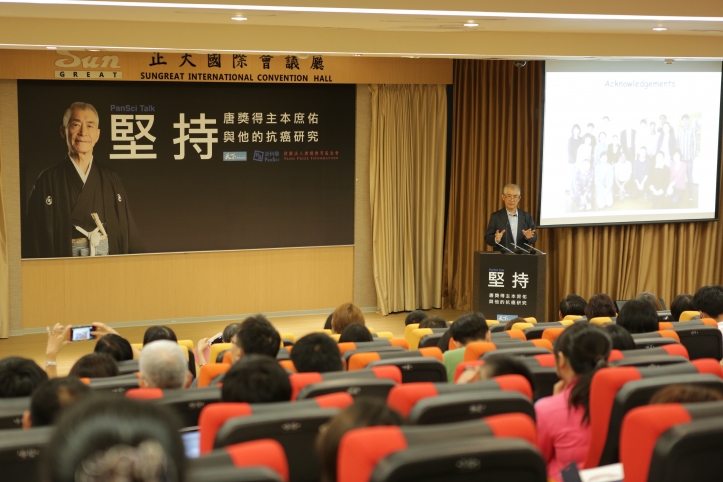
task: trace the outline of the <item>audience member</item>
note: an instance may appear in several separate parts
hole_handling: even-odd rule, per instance
[[[584,311],[585,317],[589,320],[599,317],[614,317],[617,315],[616,308],[613,301],[610,296],[604,293],[599,293],[592,296],[588,301]]]
[[[628,350],[637,349],[633,338],[626,328],[618,324],[607,324],[603,327],[611,339],[613,349],[622,350]]]
[[[444,332],[444,333],[442,337],[438,340],[437,347],[443,352],[441,353],[446,353],[449,349],[449,347],[451,339],[451,330],[449,329]]]
[[[581,296],[574,294],[569,294],[560,302],[559,317],[561,320],[570,315],[584,316],[585,314],[584,310],[587,303]]]
[[[332,333],[337,334],[341,334],[346,327],[353,323],[357,323],[365,325],[365,320],[360,308],[352,303],[345,303],[341,305],[333,312],[331,325]]]
[[[648,302],[652,306],[656,312],[663,310],[662,305],[658,297],[652,293],[648,292],[643,292],[638,295],[638,299]]]
[[[62,411],[73,405],[91,392],[89,387],[75,377],[49,379],[40,384],[31,397],[30,410],[25,411],[23,415],[23,428],[27,429],[53,425]]]
[[[168,481],[186,482],[186,461],[183,444],[179,432],[179,423],[168,408],[143,401],[130,400],[122,397],[90,395],[61,415],[57,428],[47,446],[42,472],[42,480],[49,482],[103,481],[158,482]]]
[[[323,333],[311,333],[300,338],[294,345],[290,355],[292,361],[298,373],[311,372],[317,372],[321,373],[339,371],[343,371],[343,365],[339,349],[337,343],[330,337]],[[354,324],[349,327],[355,326]]]
[[[174,342],[178,342],[175,332],[171,328],[164,326],[160,325],[156,325],[148,328],[144,334],[143,341],[143,346],[154,341],[161,340],[170,340]]]
[[[288,375],[275,359],[268,356],[246,354],[243,358],[233,365],[225,375],[223,381],[221,396],[223,402],[265,403],[290,401],[292,390]]]
[[[547,464],[548,478],[557,481],[561,480],[561,470],[576,461],[580,466],[584,462],[590,442],[590,388],[593,377],[597,370],[607,366],[607,361],[611,348],[611,339],[601,327],[587,323],[577,323],[565,329],[555,342],[554,347],[557,373],[561,380],[555,386],[554,395],[537,400],[535,408],[538,431],[538,446]]]
[[[512,327],[517,323],[524,323],[528,322],[523,318],[517,317],[507,321],[504,328],[504,331],[508,331],[512,330]]]
[[[329,314],[325,322],[324,329],[329,330],[333,329],[332,328],[331,324],[333,317],[333,313]]]
[[[373,337],[371,333],[365,326],[358,323],[353,323],[347,326],[343,331],[339,339],[339,343],[352,342],[366,342],[373,341]]]
[[[190,385],[192,376],[188,370],[185,349],[175,342],[168,340],[159,340],[147,344],[142,351],[139,363],[140,375],[139,385],[143,388],[180,389]]]
[[[316,441],[316,451],[321,464],[321,482],[335,482],[337,473],[337,457],[340,443],[343,436],[348,432],[355,429],[374,426],[398,426],[402,424],[402,417],[396,412],[388,407],[384,401],[376,398],[366,397],[355,398],[354,403],[343,410],[322,426]]]
[[[32,360],[14,356],[0,360],[0,398],[29,397],[40,384],[48,379],[48,375]]]
[[[507,375],[521,375],[528,381],[533,392],[535,388],[534,379],[530,370],[526,364],[519,358],[513,357],[507,355],[493,354],[486,358],[483,365],[467,369],[460,376],[456,383],[463,384],[491,379],[498,376]]]
[[[196,359],[196,363],[201,367],[207,363],[206,358],[211,345],[221,336],[221,343],[232,343],[233,336],[237,334],[241,327],[241,323],[231,323],[225,327],[223,331],[212,336],[213,337],[203,338],[197,342],[197,348],[194,353]]]
[[[241,327],[241,323],[232,323],[226,326],[221,334],[223,343],[231,343],[232,337],[240,331]]]
[[[117,362],[109,355],[104,353],[93,353],[84,356],[76,361],[70,371],[69,376],[80,378],[100,378],[117,376],[119,373]]]
[[[281,343],[280,334],[263,315],[259,314],[248,318],[242,322],[239,330],[232,339],[232,362],[234,363],[247,354],[255,354],[266,355],[274,358],[277,356]]]
[[[433,316],[423,319],[419,324],[420,329],[426,328],[431,329],[435,329],[448,328],[449,324],[446,320],[438,316]]]
[[[706,318],[711,318],[719,322],[723,322],[723,286],[719,285],[702,286],[699,290],[697,290],[694,296],[694,302],[696,309],[700,311],[702,316]]]
[[[405,319],[405,325],[416,324],[421,323],[424,319],[428,317],[428,315],[425,311],[421,310],[414,310],[407,315]]]
[[[694,299],[692,295],[688,294],[678,294],[674,299],[670,306],[671,316],[673,321],[679,321],[682,313],[686,311],[698,311],[695,306]]]
[[[124,338],[116,334],[108,334],[101,337],[96,344],[94,351],[96,353],[103,353],[107,354],[113,358],[118,362],[133,360],[133,350],[129,342]]]
[[[639,299],[632,299],[626,302],[621,309],[618,315],[616,323],[626,329],[629,333],[633,334],[653,332],[658,330],[658,317],[656,311],[650,302]]]
[[[723,400],[723,394],[719,391],[706,387],[689,384],[678,384],[665,387],[657,391],[650,400],[650,404],[679,403],[695,403],[715,401],[719,401]]]
[[[444,354],[444,363],[447,370],[448,380],[451,384],[453,381],[457,365],[463,360],[466,344],[477,341],[489,341],[490,335],[486,321],[482,313],[470,313],[459,318],[454,322],[449,330],[456,349],[446,351]]]

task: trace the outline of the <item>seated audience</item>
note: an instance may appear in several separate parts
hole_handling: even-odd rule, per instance
[[[719,285],[703,286],[698,290],[696,292],[694,296],[694,304],[704,318],[711,318],[719,322],[723,322],[723,286]]]
[[[233,336],[237,334],[241,327],[241,323],[231,323],[225,327],[223,331],[212,336],[213,337],[203,338],[197,342],[197,348],[194,352],[195,359],[199,367],[203,366],[207,363],[205,359],[209,356],[210,347],[213,341],[218,339],[219,335],[221,338],[221,343],[232,343]]]
[[[119,373],[117,362],[109,355],[104,353],[93,353],[84,356],[76,361],[70,371],[69,376],[80,378],[100,378],[117,376]]]
[[[674,299],[670,306],[671,316],[673,321],[679,321],[682,313],[686,311],[698,311],[695,306],[694,299],[692,295],[688,294],[678,294]]]
[[[348,432],[355,429],[374,426],[398,426],[402,424],[402,417],[395,411],[389,408],[383,400],[369,397],[356,398],[353,404],[347,407],[322,426],[316,441],[316,449],[321,465],[321,482],[335,482],[337,478],[337,457],[340,443],[343,436]]]
[[[144,334],[143,341],[143,346],[154,341],[161,340],[170,340],[174,342],[178,342],[175,332],[171,328],[164,326],[160,325],[156,325],[148,328]]]
[[[139,361],[140,377],[139,386],[143,388],[178,389],[184,388],[190,385],[192,377],[189,371],[184,348],[173,341],[167,340],[159,340],[150,343],[144,347]]]
[[[528,322],[523,318],[517,317],[507,321],[504,328],[504,331],[508,331],[512,330],[512,327],[517,323],[524,323]]]
[[[530,370],[526,364],[519,358],[506,355],[493,354],[486,358],[484,365],[468,368],[462,373],[456,383],[463,384],[491,379],[498,376],[507,375],[521,375],[528,381],[533,392],[535,388],[534,379]]]
[[[74,377],[49,379],[40,384],[31,397],[30,409],[23,413],[23,429],[54,425],[62,411],[73,405],[83,397],[91,393],[90,387]]]
[[[96,344],[94,351],[96,353],[104,353],[110,356],[118,362],[126,361],[134,359],[134,352],[129,342],[124,338],[116,334],[106,334],[101,337]]]
[[[444,332],[443,336],[439,339],[437,346],[444,353],[446,353],[449,349],[450,342],[451,338],[451,330],[449,329]]]
[[[328,330],[332,330],[331,323],[333,317],[333,313],[332,313],[330,314],[329,314],[325,322],[324,329]]]
[[[449,328],[449,323],[445,320],[438,316],[433,316],[423,319],[419,324],[419,329],[426,328],[430,329]]]
[[[12,356],[0,360],[0,398],[5,398],[26,397],[30,396],[39,385],[48,379],[48,375],[32,360],[20,357]]]
[[[186,458],[177,420],[168,408],[142,401],[131,400],[116,396],[100,396],[94,394],[85,398],[61,415],[57,428],[47,447],[42,467],[42,480],[49,482],[103,481],[156,482],[168,481],[186,482]]]
[[[365,320],[360,308],[352,303],[344,303],[335,310],[332,315],[331,329],[333,334],[341,334],[345,328],[353,323],[357,323],[365,325]]]
[[[311,333],[300,338],[295,344],[290,354],[291,359],[298,373],[313,372],[317,372],[321,373],[339,371],[343,371],[343,365],[339,349],[337,343],[330,337],[323,333]],[[355,326],[354,324],[349,327]]]
[[[651,397],[650,404],[679,403],[695,403],[715,401],[719,401],[723,400],[723,394],[716,390],[706,387],[688,384],[677,384],[668,386],[660,389]]]
[[[628,350],[637,349],[633,338],[629,332],[622,326],[618,324],[606,324],[603,328],[608,334],[610,336],[612,343],[612,348],[619,350]]]
[[[653,307],[656,312],[663,310],[662,305],[658,297],[652,293],[648,292],[643,292],[638,295],[637,299],[643,300],[649,303]]]
[[[613,301],[610,296],[604,293],[599,293],[592,296],[588,301],[584,309],[585,317],[589,320],[599,317],[615,317],[617,314],[616,308]]]
[[[569,315],[585,316],[585,307],[587,303],[581,296],[574,294],[569,294],[560,302],[559,315],[560,321]]]
[[[547,464],[548,478],[557,481],[561,481],[561,470],[573,462],[583,465],[590,442],[590,390],[592,379],[597,370],[607,366],[607,361],[611,348],[610,338],[602,328],[588,323],[577,323],[565,329],[555,342],[554,347],[557,373],[561,380],[555,386],[554,395],[538,400],[535,405],[536,418],[538,430],[538,446]]]
[[[457,365],[463,360],[464,356],[465,348],[468,343],[479,341],[489,341],[490,335],[486,321],[482,313],[471,313],[458,318],[452,325],[449,331],[454,344],[458,348],[444,352],[444,363],[447,370],[448,378],[449,383],[453,382]]]
[[[263,315],[259,314],[248,318],[243,321],[238,332],[232,338],[232,363],[236,362],[242,357],[248,354],[253,354],[266,355],[275,358],[280,348],[281,340],[280,335],[271,323]]]
[[[653,306],[650,302],[638,298],[632,299],[626,302],[621,309],[618,315],[616,323],[624,328],[631,334],[654,332],[658,330],[658,318],[657,313]]]
[[[428,315],[425,311],[421,310],[414,310],[407,315],[405,319],[405,325],[416,324],[421,323],[424,319],[428,317]]]
[[[290,401],[292,390],[288,375],[275,359],[264,355],[244,355],[244,357],[232,366],[230,370],[224,376],[222,388],[222,402],[264,403]]]
[[[373,341],[373,337],[371,333],[365,326],[358,323],[353,323],[347,326],[343,331],[339,339],[339,343],[352,342],[368,342]]]

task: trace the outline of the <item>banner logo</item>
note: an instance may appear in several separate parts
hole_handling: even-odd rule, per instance
[[[57,50],[56,53],[62,57],[55,61],[55,66],[63,68],[71,69],[75,67],[81,67],[84,69],[120,69],[119,57],[115,55],[93,56],[89,55],[81,58],[65,50]],[[122,72],[118,70],[55,70],[55,78],[67,79],[103,79],[107,78],[112,79],[122,79]]]
[[[223,152],[223,161],[247,161],[247,152],[243,151],[239,152]]]

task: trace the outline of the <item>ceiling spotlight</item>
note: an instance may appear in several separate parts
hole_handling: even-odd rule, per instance
[[[356,57],[359,57],[363,55],[359,53],[357,53],[353,55]]]
[[[469,22],[463,23],[464,27],[477,27],[480,25],[477,23],[475,23],[471,21],[467,21]]]
[[[656,31],[665,31],[668,29],[664,27],[656,27],[651,30]]]
[[[240,16],[235,16],[231,18],[231,20],[238,21],[246,21],[247,19],[248,18],[238,15]]]

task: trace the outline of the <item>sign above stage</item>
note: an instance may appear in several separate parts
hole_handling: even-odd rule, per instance
[[[171,52],[70,51],[60,49],[39,51],[29,50],[0,50],[0,79],[119,80],[170,81],[187,82],[280,83],[391,84],[452,84],[452,59],[422,59],[371,57],[349,57],[318,55]]]

